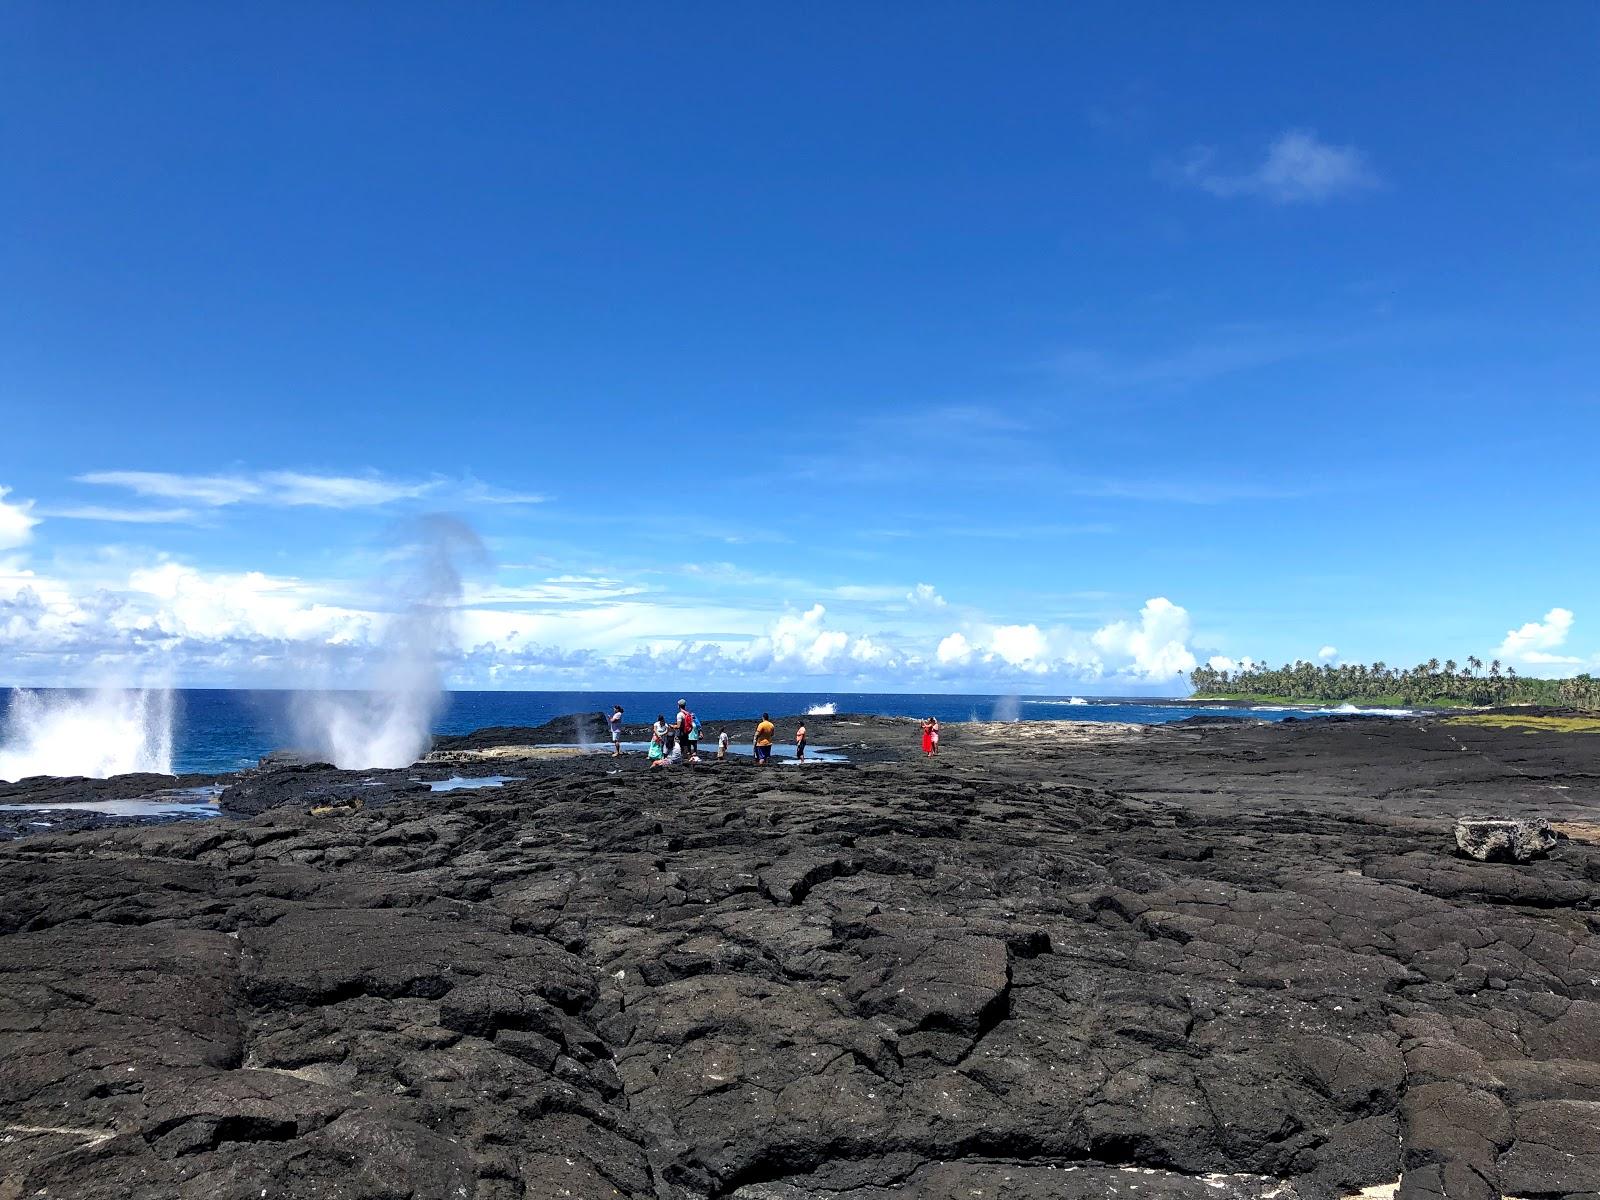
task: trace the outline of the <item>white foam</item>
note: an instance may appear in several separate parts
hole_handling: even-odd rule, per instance
[[[806,710],[806,715],[813,716],[832,716],[837,714],[837,706],[835,702],[830,701],[824,703],[813,705]]]
[[[173,700],[171,689],[102,689],[85,693],[46,693],[17,689],[12,692],[10,706],[0,738],[0,780],[13,781],[35,775],[105,777],[136,772],[172,774]]]

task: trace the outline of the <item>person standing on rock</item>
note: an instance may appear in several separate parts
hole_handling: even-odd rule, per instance
[[[725,729],[719,731],[717,755],[716,756],[718,761],[723,761],[727,759],[729,744],[729,738]]]
[[[807,731],[803,720],[795,732],[796,762],[804,762],[807,739]]]
[[[702,730],[698,717],[691,714],[692,723],[689,732],[689,750],[690,762],[699,763],[698,749],[701,738]]]
[[[932,730],[933,726],[932,717],[924,719],[921,724],[922,750],[925,756],[930,756],[933,752]]]
[[[764,766],[769,763],[775,731],[775,727],[767,713],[763,713],[762,718],[755,731],[754,744],[754,752],[757,765]]]
[[[697,723],[693,713],[688,709],[686,700],[680,699],[677,703],[678,709],[674,731],[679,745],[682,750],[685,763],[695,761],[694,757]]]
[[[930,718],[931,725],[929,738],[931,746],[930,753],[936,756],[939,750],[940,732],[940,727],[937,718]]]
[[[620,758],[620,746],[622,730],[622,720],[624,711],[621,706],[614,706],[614,710],[608,720],[613,748],[613,758]]]

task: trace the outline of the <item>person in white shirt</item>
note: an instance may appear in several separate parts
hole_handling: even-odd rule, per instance
[[[608,719],[613,750],[613,758],[620,757],[620,745],[622,730],[622,720],[624,711],[621,706],[614,706],[614,711]]]

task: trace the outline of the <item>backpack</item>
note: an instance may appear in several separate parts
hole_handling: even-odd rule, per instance
[[[696,722],[694,715],[689,710],[685,709],[680,711],[678,724],[683,731],[687,734]]]
[[[697,717],[692,719],[692,724],[690,729],[689,738],[692,741],[699,741],[701,736],[701,727]]]

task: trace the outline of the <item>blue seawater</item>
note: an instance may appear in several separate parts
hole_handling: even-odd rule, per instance
[[[1150,703],[1148,699],[1100,698],[1081,703],[1067,697],[809,692],[685,693],[703,723],[713,730],[717,721],[750,719],[768,711],[776,716],[818,711],[936,718],[945,723],[973,720],[1072,720],[1161,723],[1202,715],[1245,717],[1272,720],[1326,713],[1328,709],[1286,707],[1243,709],[1202,704]],[[291,693],[278,691],[187,689],[177,692],[174,767],[177,772],[227,772],[253,766],[264,753],[292,745],[287,714]],[[621,703],[630,722],[649,723],[658,713],[671,715],[679,695],[660,692],[461,691],[448,693],[434,729],[440,733],[462,733],[486,726],[535,726],[560,715],[594,712],[593,736],[598,741],[605,735],[601,711]],[[0,690],[0,722],[9,706],[11,692]]]

